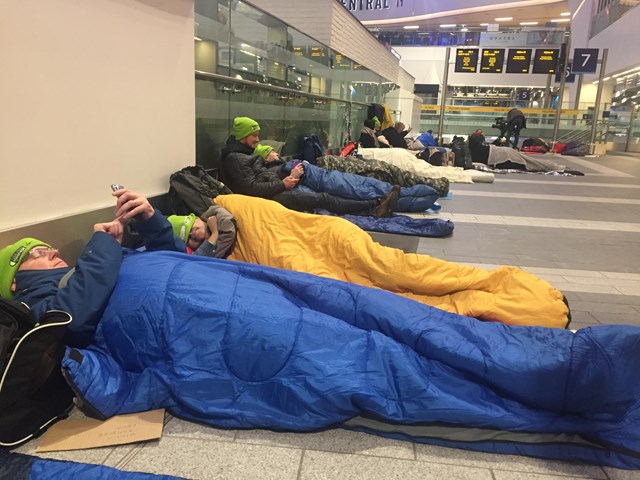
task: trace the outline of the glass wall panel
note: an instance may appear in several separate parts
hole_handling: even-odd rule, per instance
[[[244,2],[224,0],[196,0],[195,7],[196,123],[196,162],[208,168],[217,168],[219,152],[231,131],[231,121],[236,116],[250,116],[261,124],[261,139],[281,147],[282,155],[293,155],[301,152],[304,135],[316,133],[323,144],[330,148],[339,148],[354,136],[358,136],[367,112],[367,103],[384,103],[384,96],[398,88],[395,84],[269,15]]]
[[[357,130],[358,134],[366,115],[367,105],[315,96],[274,87],[255,85],[248,82],[209,74],[199,73],[196,82],[196,163],[211,169],[219,168],[218,160],[220,152],[232,130],[232,119],[237,116],[249,116],[257,121],[261,127],[261,141],[278,148],[283,156],[301,153],[304,137],[311,133],[317,134],[323,145],[330,148],[338,148],[351,139],[353,130]],[[353,110],[361,115],[354,119],[352,115]]]

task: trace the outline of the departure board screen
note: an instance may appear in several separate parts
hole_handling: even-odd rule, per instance
[[[483,49],[481,57],[480,72],[485,73],[502,73],[503,70],[505,51],[504,49]]]
[[[507,59],[506,73],[529,73],[530,64],[532,51],[531,49],[509,49]]]
[[[458,48],[456,52],[455,72],[462,73],[473,73],[477,72],[478,56],[479,49],[468,49]]]
[[[352,69],[352,63],[350,59],[336,52],[334,60],[333,67],[337,69]]]
[[[548,74],[555,73],[557,70],[559,55],[559,49],[536,49],[533,62],[533,69],[532,73],[537,74]]]

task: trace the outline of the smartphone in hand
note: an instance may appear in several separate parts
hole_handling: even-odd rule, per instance
[[[111,187],[112,191],[114,191],[114,192],[125,188],[124,186],[117,184],[112,184]]]

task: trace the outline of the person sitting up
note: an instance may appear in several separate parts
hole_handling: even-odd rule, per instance
[[[392,146],[384,135],[382,135],[381,128],[381,123],[377,116],[374,116],[373,119],[375,127],[374,128],[376,137],[378,141],[380,149],[381,148],[389,148]]]
[[[194,213],[187,215],[172,215],[167,218],[172,226],[175,235],[179,237],[187,246],[187,252],[195,255],[219,258],[225,258],[232,252],[236,242],[237,230],[236,222],[232,214],[222,207],[213,204],[199,219]]]
[[[475,130],[477,131],[470,135],[467,140],[467,144],[471,157],[473,163],[480,163],[486,165],[488,164],[489,155],[490,149],[489,145],[486,143],[484,135],[482,134],[482,130]]]
[[[416,140],[417,140],[421,143],[426,147],[432,146],[436,146],[436,141],[434,137],[433,136],[433,130],[429,130],[419,135]]]
[[[298,188],[318,192],[325,192],[343,198],[358,200],[368,200],[380,198],[386,195],[394,189],[394,185],[374,178],[341,171],[325,169],[306,161],[295,160],[287,162],[280,161],[277,153],[273,151],[272,147],[265,145],[257,145],[253,153],[260,154],[265,160],[265,164],[271,169],[281,169],[285,172],[301,169],[303,173],[299,177]],[[436,201],[440,195],[436,190],[426,185],[415,185],[403,188],[395,186],[399,193],[399,199],[395,209],[396,212],[423,212],[430,208],[438,208]]]
[[[522,111],[516,108],[513,108],[508,112],[507,117],[506,144],[508,147],[510,143],[514,149],[518,149],[520,131],[526,128],[526,119]]]
[[[387,139],[391,147],[402,148],[407,148],[407,144],[405,138],[407,134],[411,131],[411,127],[405,130],[405,126],[403,122],[398,122],[393,126],[391,126],[381,132],[383,136]]]
[[[368,119],[364,121],[364,125],[360,133],[360,138],[359,136],[358,143],[364,148],[380,148],[380,144],[377,137],[377,133],[375,130],[375,123],[373,119]]]
[[[274,200],[288,208],[299,211],[312,211],[316,209],[324,209],[336,214],[350,214],[383,217],[391,216],[396,207],[399,197],[399,188],[394,188],[383,197],[372,200],[358,200],[342,197],[324,192],[316,192],[297,188],[300,181],[300,176],[305,172],[299,164],[288,173],[283,171],[283,161],[273,161],[266,163],[262,156],[253,152],[259,142],[260,125],[254,120],[247,117],[235,117],[233,124],[234,134],[229,136],[220,158],[223,180],[234,193],[260,197]]]

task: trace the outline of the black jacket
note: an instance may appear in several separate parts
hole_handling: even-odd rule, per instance
[[[516,108],[513,108],[508,112],[507,117],[507,121],[509,125],[513,125],[517,123],[520,128],[526,128],[526,118],[523,113],[523,112]]]
[[[283,161],[270,162],[268,167],[261,155],[254,155],[252,150],[231,135],[227,140],[220,158],[223,180],[234,193],[242,194],[270,199],[286,190],[282,179],[286,176],[282,171]]]
[[[382,131],[381,133],[389,142],[392,147],[401,148],[407,148],[407,144],[405,138],[408,132],[409,131],[404,131],[400,133],[394,128],[396,127],[391,126]]]
[[[376,137],[375,131],[365,127],[361,131],[360,138],[359,136],[358,143],[364,148],[379,148],[380,145]]]

